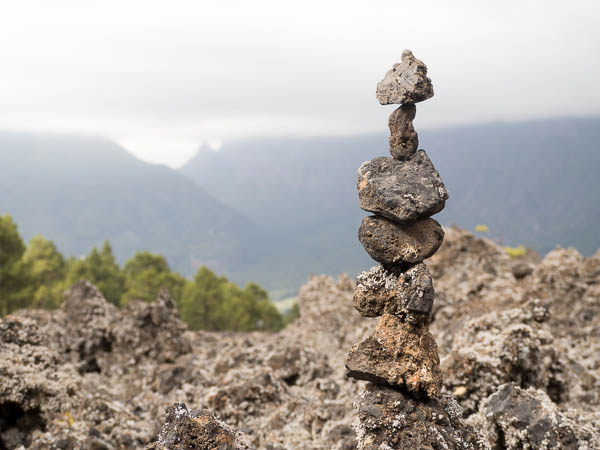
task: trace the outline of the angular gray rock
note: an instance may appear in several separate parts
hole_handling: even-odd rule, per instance
[[[366,317],[375,317],[386,313],[399,316],[412,323],[428,320],[434,300],[434,291],[432,279],[427,266],[422,262],[403,271],[393,267],[388,268],[378,265],[365,272],[360,273],[357,277],[357,282],[353,298],[353,305],[360,314]]]
[[[221,421],[209,410],[195,410],[189,411],[184,403],[176,403],[168,408],[163,426],[157,441],[147,446],[146,450],[171,450],[204,449],[233,450],[247,450],[251,448],[241,439],[241,434],[231,429],[228,425]]]
[[[416,113],[416,106],[413,104],[404,104],[395,110],[390,116],[388,122],[390,133],[389,143],[390,145],[390,154],[395,158],[399,160],[407,160],[417,151],[418,145],[418,135],[414,128],[413,123]]]
[[[438,222],[430,218],[403,225],[395,223],[387,219],[376,216],[368,216],[363,220],[359,230],[359,240],[371,258],[383,264],[390,265],[416,264],[433,255],[441,245],[444,235],[444,231]]]
[[[408,161],[401,161],[388,157],[379,157],[363,163],[358,171],[357,187],[359,195],[360,205],[362,209],[388,218],[396,222],[405,223],[428,217],[441,211],[445,205],[445,201],[449,198],[447,190],[438,173],[424,150],[418,150]]]
[[[376,96],[378,100],[382,105],[393,104],[403,104],[420,102],[432,97],[434,93],[431,81],[427,76],[427,68],[423,62],[415,58],[410,50],[404,50],[402,54],[402,62],[396,64],[388,71],[383,79],[377,84]]]
[[[543,391],[532,388],[526,389],[521,388],[513,383],[508,383],[503,385],[483,403],[480,412],[468,421],[483,431],[491,448],[495,449],[499,448],[508,450],[529,449],[567,449],[571,450],[600,448],[600,424],[587,423],[578,415],[573,416],[569,411],[561,411]]]
[[[352,347],[346,360],[347,376],[380,384],[386,384],[403,389],[416,396],[425,397],[436,397],[440,392],[442,381],[442,375],[439,364],[438,350],[435,340],[428,330],[427,325],[414,325],[403,322],[396,316],[384,314],[373,334]]]
[[[484,449],[482,438],[475,430],[463,421],[461,408],[451,396],[442,395],[435,399],[417,400],[399,391],[388,387],[369,384],[354,402],[355,407],[358,411],[358,418],[354,424],[357,436],[359,450],[412,449],[462,449],[467,450]]]

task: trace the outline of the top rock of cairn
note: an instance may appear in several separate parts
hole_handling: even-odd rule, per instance
[[[433,87],[431,81],[427,76],[427,68],[423,62],[415,57],[410,50],[404,50],[402,54],[401,63],[397,63],[386,74],[382,81],[377,84],[376,96],[378,100],[382,105],[395,104],[412,104],[426,100],[434,95]]]

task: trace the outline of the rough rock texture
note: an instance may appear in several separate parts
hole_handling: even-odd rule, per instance
[[[0,448],[7,449],[17,448],[21,445],[32,446],[37,440],[37,436],[45,431],[52,420],[58,419],[67,411],[74,407],[78,399],[72,394],[79,390],[78,375],[75,369],[70,365],[59,369],[58,356],[57,352],[47,346],[37,324],[31,319],[10,315],[0,320]]]
[[[448,197],[448,193],[438,173],[424,150],[418,150],[408,161],[399,161],[393,158],[385,157],[379,157],[363,163],[358,170],[357,188],[359,193],[360,207],[364,210],[386,217],[396,222],[405,223],[428,217],[442,210]]]
[[[376,93],[377,99],[382,105],[393,104],[417,103],[432,97],[434,93],[431,81],[427,76],[427,68],[423,62],[415,58],[411,51],[405,49],[402,54],[401,63],[395,64],[386,74],[382,81],[378,82]]]
[[[403,225],[395,223],[387,219],[376,216],[368,216],[363,220],[359,230],[359,240],[371,258],[383,264],[390,265],[404,265],[418,263],[431,256],[435,253],[442,243],[445,232],[436,220],[430,218]]]
[[[483,449],[483,438],[462,420],[460,407],[451,396],[443,395],[437,398],[418,401],[397,390],[370,383],[354,402],[358,412],[358,420],[354,423],[359,442],[358,449],[363,450],[396,449]]]
[[[413,323],[427,320],[433,304],[434,296],[434,290],[431,276],[425,264],[419,263],[404,271],[392,267],[386,268],[381,265],[373,266],[369,271],[361,272],[358,276],[353,298],[353,305],[360,314],[366,317],[373,317],[380,316],[385,313],[399,316]]]
[[[484,431],[489,447],[494,449],[499,448],[508,450],[531,449],[569,449],[576,450],[600,448],[600,423],[580,423],[582,418],[572,411],[561,412],[551,400],[543,391],[530,388],[526,390],[519,387],[512,382],[499,387],[497,391],[485,401],[479,413],[470,420],[471,424]]]
[[[243,441],[243,437],[221,421],[210,410],[195,410],[189,411],[184,403],[176,403],[167,410],[165,421],[157,441],[147,446],[146,450],[177,450],[200,449],[233,450],[246,450],[250,447]]]
[[[405,104],[396,109],[390,116],[388,122],[390,133],[389,143],[390,145],[390,152],[393,157],[399,160],[408,160],[417,150],[419,142],[417,133],[414,128],[413,123],[416,113],[416,106],[413,104]]]
[[[441,375],[437,346],[434,339],[425,325],[414,325],[401,321],[398,317],[388,314],[384,314],[372,335],[352,347],[346,360],[347,375],[357,379],[387,384],[404,389],[417,396],[436,397],[441,389]]]
[[[489,313],[479,318],[468,321],[454,339],[452,350],[443,361],[443,370],[446,375],[444,382],[446,389],[458,398],[467,415],[478,410],[480,402],[492,394],[499,385],[509,382],[513,382],[522,387],[535,387],[544,389],[556,403],[560,403],[569,398],[565,358],[556,350],[552,336],[543,324],[548,318],[548,310],[538,301],[528,303],[521,308],[506,311]]]
[[[0,417],[13,417],[0,421],[0,448],[50,449],[54,448],[141,449],[157,438],[168,406],[183,402],[192,409],[210,408],[225,423],[244,434],[249,444],[261,449],[353,449],[380,434],[382,442],[389,430],[383,416],[373,416],[368,433],[357,436],[352,426],[358,414],[351,404],[365,384],[345,377],[344,363],[349,347],[371,334],[379,319],[361,317],[353,308],[354,281],[344,275],[338,280],[324,275],[312,277],[298,293],[301,318],[279,333],[215,333],[186,331],[174,312],[163,305],[137,302],[119,312],[102,298],[82,298],[81,310],[92,304],[105,314],[66,315],[66,311],[22,311],[0,319]],[[476,419],[487,399],[507,383],[546,393],[548,405],[578,428],[588,429],[600,423],[600,253],[586,259],[573,249],[555,249],[541,260],[525,260],[535,267],[530,274],[516,280],[511,268],[514,262],[498,244],[456,228],[449,228],[438,252],[426,262],[435,281],[436,297],[430,329],[438,344],[445,383],[440,400],[452,395],[463,407],[467,423]],[[517,439],[525,432],[513,426],[504,428],[505,443]],[[422,424],[414,417],[403,427],[405,436],[413,428],[419,437]],[[99,344],[105,336],[110,344],[107,348],[96,344],[79,353],[84,338]],[[495,442],[494,427],[477,425],[488,441]],[[180,340],[180,347],[191,352],[174,355],[169,339]],[[599,448],[574,431],[580,448]],[[123,335],[143,337],[128,345],[120,344]],[[97,370],[77,370],[96,359]],[[141,345],[146,349],[138,353],[130,347]],[[158,320],[139,320],[143,317],[164,317]],[[526,361],[531,354],[536,364]],[[150,313],[156,307],[161,314]]]

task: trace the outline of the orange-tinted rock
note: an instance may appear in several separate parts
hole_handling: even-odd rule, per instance
[[[417,396],[435,397],[440,393],[442,379],[436,342],[425,325],[416,326],[402,321],[398,317],[388,314],[384,314],[372,335],[352,347],[346,360],[347,375],[356,379],[369,381],[380,384],[386,384],[403,389]]]

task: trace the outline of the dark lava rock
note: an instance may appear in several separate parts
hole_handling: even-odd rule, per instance
[[[250,448],[242,439],[240,434],[231,429],[228,425],[221,421],[209,410],[195,410],[189,411],[184,403],[176,403],[168,408],[163,426],[157,441],[147,446],[146,450],[186,450],[190,449],[231,450],[246,450]]]
[[[518,261],[511,266],[511,270],[513,274],[516,279],[521,279],[532,273],[534,269],[534,265],[525,261]]]
[[[405,449],[485,449],[481,437],[468,425],[463,422],[461,408],[452,397],[445,395],[433,399],[416,400],[400,391],[383,386],[368,384],[365,389],[355,401],[355,406],[358,411],[358,419],[355,424],[359,450]]]
[[[385,313],[399,316],[413,322],[427,319],[431,311],[434,299],[434,290],[431,276],[425,264],[420,263],[404,271],[391,267],[387,269],[380,265],[376,266],[365,272],[360,273],[357,277],[357,281],[353,299],[353,305],[360,314],[366,317],[372,317],[379,316]]]
[[[359,229],[359,240],[371,258],[383,264],[393,265],[412,264],[418,263],[431,256],[436,252],[442,243],[444,235],[444,231],[438,222],[430,218],[404,225],[398,224],[384,218],[375,216],[369,216],[364,219]]]
[[[395,110],[389,117],[388,123],[391,134],[389,140],[390,148],[390,152],[393,157],[399,160],[407,160],[417,151],[418,145],[418,135],[414,128],[413,123],[416,113],[416,106],[413,104],[405,104]]]
[[[372,335],[352,347],[346,360],[347,376],[357,379],[386,384],[404,389],[418,396],[434,397],[438,395],[441,388],[442,379],[436,342],[425,325],[416,326],[403,322],[396,316],[384,314]]]
[[[377,87],[376,96],[381,105],[396,104],[414,103],[426,100],[434,95],[433,87],[431,81],[427,76],[427,67],[423,62],[415,58],[410,50],[404,50],[402,54],[402,62],[394,65],[386,74],[383,80],[378,83]]]
[[[428,217],[441,211],[445,205],[445,201],[449,198],[448,193],[436,169],[424,150],[418,150],[407,162],[388,157],[378,157],[363,163],[358,171],[357,188],[359,192],[360,207],[364,210],[386,217],[396,222],[405,223]]]
[[[544,392],[532,388],[525,390],[512,383],[508,383],[499,387],[498,391],[489,397],[482,405],[480,412],[470,422],[479,427],[485,432],[490,448],[511,450],[524,449],[594,449],[600,447],[600,439],[598,427],[594,427],[590,424],[582,425],[575,423],[567,414],[562,413]]]
[[[454,393],[467,415],[477,411],[481,402],[496,391],[503,384],[513,382],[524,388],[531,387],[545,390],[555,403],[565,402],[569,396],[567,380],[569,376],[564,355],[557,349],[557,343],[547,328],[548,310],[538,302],[529,302],[513,310],[489,313],[478,318],[465,321],[461,330],[456,334],[451,352],[443,359],[444,385],[447,391]]]

